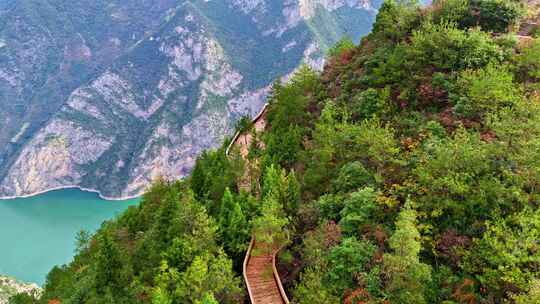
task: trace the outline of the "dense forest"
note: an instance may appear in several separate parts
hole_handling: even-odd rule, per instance
[[[175,182],[157,181],[144,196],[140,205],[105,223],[94,236],[81,232],[77,239],[77,254],[71,263],[51,270],[40,301],[21,295],[12,299],[11,303],[189,303],[198,304],[247,302],[242,278],[242,262],[252,235],[259,239],[285,246],[279,255],[279,272],[292,303],[304,304],[343,303],[510,303],[525,304],[540,303],[540,41],[540,30],[530,22],[537,14],[535,2],[504,0],[441,0],[426,8],[410,1],[386,0],[380,9],[373,31],[357,45],[345,39],[329,52],[326,68],[320,74],[303,67],[287,84],[275,82],[269,101],[264,132],[256,132],[245,119],[237,129],[252,133],[255,139],[245,159],[236,150],[226,155],[227,141],[220,150],[205,152],[198,160],[190,178]],[[247,178],[250,188],[238,187]]]

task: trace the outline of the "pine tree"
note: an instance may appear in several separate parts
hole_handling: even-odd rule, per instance
[[[408,202],[403,210],[399,213],[396,225],[396,231],[388,241],[393,253],[384,255],[384,269],[388,279],[386,290],[392,303],[401,304],[407,304],[412,303],[419,304],[426,303],[424,296],[425,284],[431,281],[431,269],[429,265],[420,262],[419,255],[421,249],[420,234],[416,226],[416,212]]]
[[[196,162],[195,166],[191,174],[190,185],[194,193],[196,198],[199,200],[203,199],[206,195],[207,190],[205,188],[205,174],[203,166],[203,161],[201,160],[205,157],[206,151]]]
[[[223,244],[229,253],[237,254],[242,253],[245,249],[248,238],[247,225],[247,221],[241,206],[238,201],[234,197],[229,188],[226,188],[222,201],[219,218],[219,229]]]
[[[96,255],[95,270],[95,286],[98,293],[103,293],[108,289],[117,290],[122,288],[121,279],[122,264],[121,253],[111,236],[106,233],[99,236],[98,240],[99,250]]]

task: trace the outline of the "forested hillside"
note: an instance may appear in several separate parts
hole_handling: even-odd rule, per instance
[[[77,256],[71,264],[51,270],[40,303],[240,303],[247,300],[241,277],[241,265],[251,236],[268,243],[286,245],[279,255],[280,277],[293,304],[357,303],[417,304],[426,303],[540,303],[540,68],[540,42],[534,1],[528,3],[508,0],[441,0],[424,9],[414,2],[387,0],[380,10],[372,33],[357,46],[345,40],[329,51],[328,63],[321,74],[304,67],[287,84],[275,83],[269,100],[265,131],[257,133],[244,119],[238,129],[255,137],[245,160],[237,150],[225,156],[226,141],[221,149],[204,153],[198,160],[190,178],[174,183],[157,182],[144,196],[141,205],[105,224],[94,237],[80,233]],[[251,191],[239,190],[238,184],[248,179]],[[19,296],[12,303],[33,303],[30,298]]]

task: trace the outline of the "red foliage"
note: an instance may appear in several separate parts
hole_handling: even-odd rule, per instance
[[[385,250],[385,245],[388,238],[388,234],[382,229],[380,225],[377,225],[374,230],[372,226],[366,225],[363,230],[363,234],[366,238],[374,240],[377,242],[378,247],[374,254],[372,261],[375,265],[376,264],[382,263]]]
[[[47,302],[49,304],[61,304],[62,302],[58,299],[52,299]]]
[[[439,121],[446,129],[451,130],[455,129],[457,119],[454,117],[453,112],[453,108],[449,107],[439,114]]]
[[[404,100],[400,100],[399,104],[402,109],[404,109],[408,106],[408,102]]]
[[[386,233],[381,227],[382,226],[378,225],[374,233],[375,239],[376,239],[379,246],[379,247],[384,249],[386,240],[388,239],[388,235]]]
[[[338,225],[333,221],[331,221],[326,224],[324,228],[324,245],[328,248],[330,248],[337,245],[341,242],[342,236],[341,229],[339,225]]]
[[[491,142],[495,140],[496,139],[496,135],[493,131],[489,130],[484,132],[481,135],[481,139],[486,142]]]
[[[433,87],[431,83],[427,82],[421,84],[420,85],[418,89],[418,93],[421,101],[425,104],[433,104],[437,103],[439,104],[446,103],[448,99],[447,92],[441,89],[435,88]]]
[[[468,279],[464,279],[463,283],[457,286],[452,295],[452,296],[458,303],[475,304],[476,302],[476,297],[474,293],[474,283],[472,280]]]
[[[454,230],[448,230],[441,235],[437,241],[436,248],[440,256],[448,260],[452,263],[454,267],[458,266],[463,256],[464,249],[468,248],[471,244],[471,239],[467,236],[460,235]]]
[[[365,290],[362,288],[358,288],[350,293],[350,294],[345,296],[344,303],[345,304],[365,304],[369,303],[370,298],[371,298],[369,293]]]
[[[347,50],[342,52],[339,57],[340,57],[340,63],[341,65],[345,65],[349,64],[354,56],[354,51],[352,48],[351,50]]]
[[[149,295],[145,292],[142,292],[137,294],[137,299],[141,301],[142,302],[146,302],[150,300],[150,299]]]

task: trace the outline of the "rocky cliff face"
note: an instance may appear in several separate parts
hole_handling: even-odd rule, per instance
[[[106,197],[124,197],[140,194],[155,177],[176,178],[187,175],[201,151],[214,147],[230,134],[236,121],[243,115],[253,115],[262,108],[270,83],[280,75],[289,74],[304,62],[321,69],[324,50],[346,34],[357,40],[369,30],[379,3],[366,0],[194,0],[190,1],[168,0],[67,1],[59,0],[11,0],[0,3],[0,104],[4,105],[0,111],[0,197],[27,195],[53,188],[75,186],[99,190]]]

